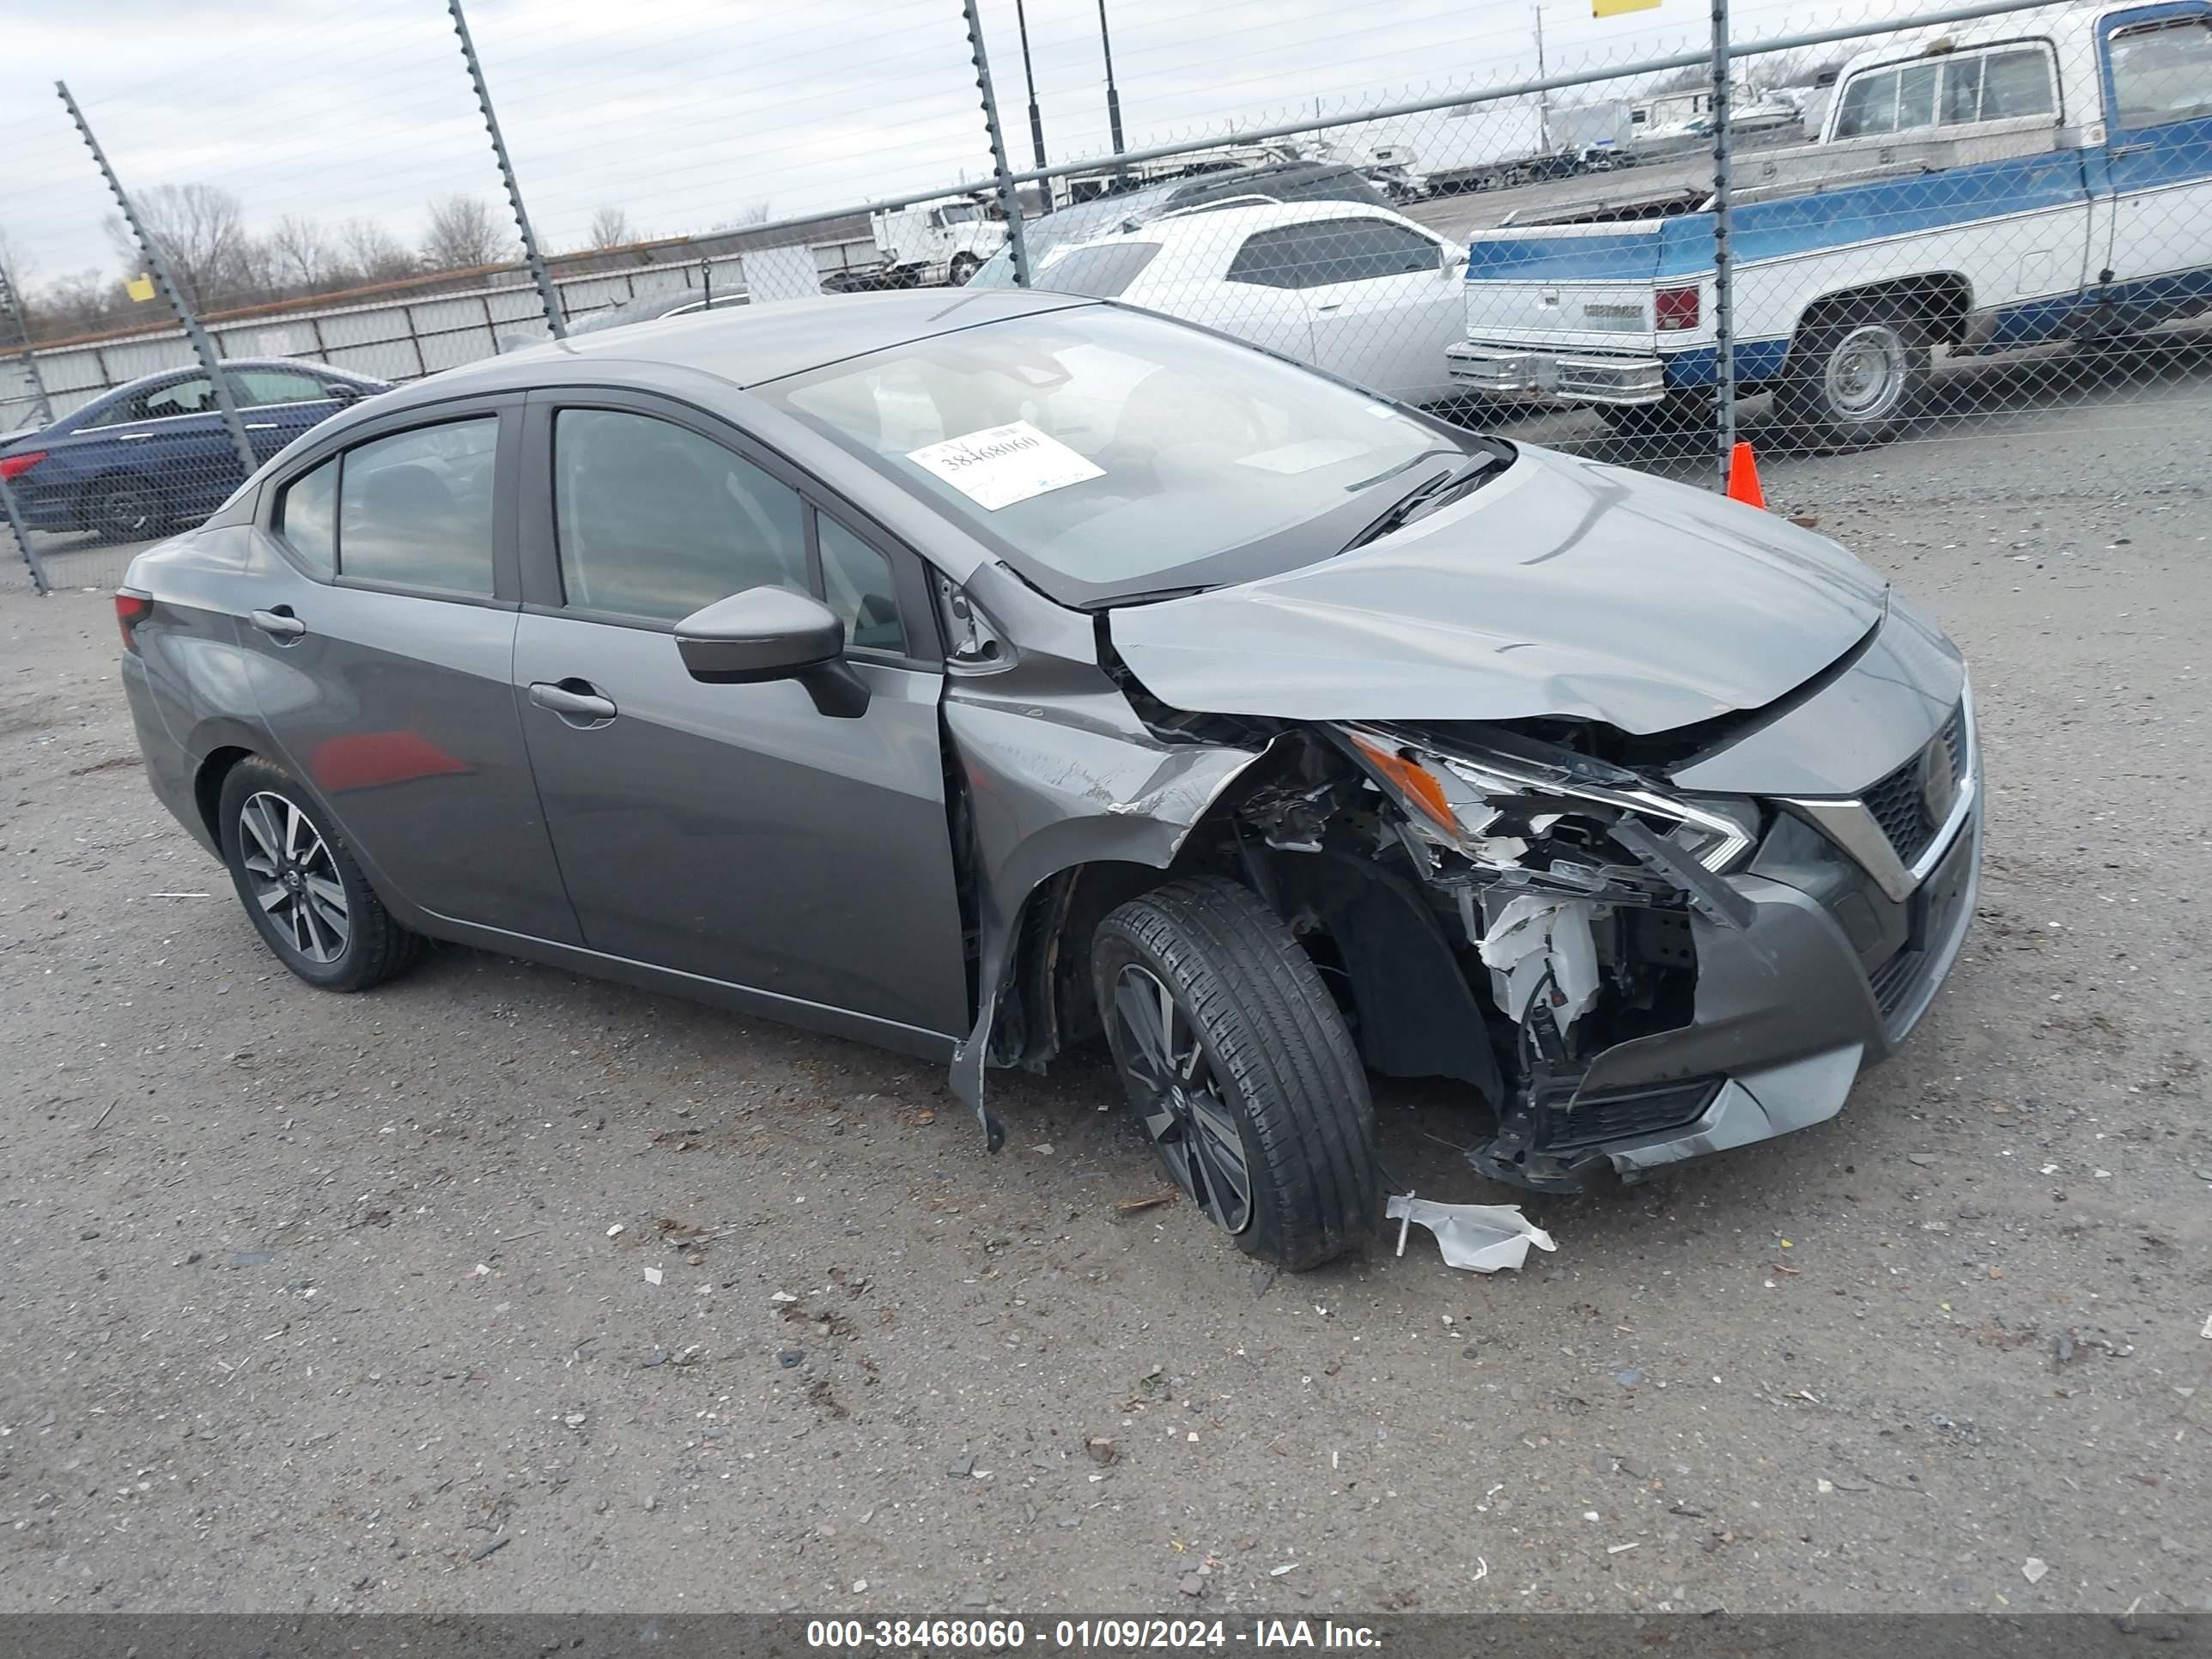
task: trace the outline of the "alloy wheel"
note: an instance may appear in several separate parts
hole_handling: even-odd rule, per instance
[[[156,520],[151,500],[143,489],[133,484],[118,484],[101,493],[94,514],[100,529],[112,540],[124,541],[143,539],[151,534]]]
[[[294,801],[265,791],[250,796],[239,811],[241,861],[251,879],[253,899],[274,925],[279,938],[309,962],[325,964],[337,961],[347,950],[351,934],[351,919],[343,885],[325,841],[307,814]]]
[[[1125,1080],[1146,1132],[1176,1182],[1215,1224],[1231,1234],[1243,1231],[1253,1218],[1250,1165],[1237,1118],[1213,1074],[1196,1030],[1164,981],[1146,967],[1133,963],[1123,966],[1115,982],[1114,1009]]]

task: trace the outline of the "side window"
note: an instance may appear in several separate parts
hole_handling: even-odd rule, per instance
[[[212,382],[204,374],[195,375],[150,392],[137,401],[144,410],[142,418],[163,418],[202,413],[218,408]]]
[[[1896,131],[1897,70],[1867,73],[1852,79],[1844,88],[1833,136],[1840,139],[1881,134]]]
[[[494,479],[498,417],[483,416],[432,426],[368,441],[343,453],[338,493],[337,568],[345,576],[460,595],[489,597],[493,592]]]
[[[122,425],[145,417],[143,396],[121,398],[100,412],[81,423],[79,429],[89,431]]]
[[[2109,46],[2118,124],[2129,129],[2154,126],[2212,115],[2212,23],[2192,16],[2115,33]]]
[[[2056,94],[2052,68],[2047,54],[2038,46],[2009,50],[1989,54],[1983,70],[1979,118],[1984,121],[2033,116],[2056,116]]]
[[[817,514],[816,520],[825,603],[845,622],[848,643],[855,648],[905,653],[908,642],[896,606],[893,574],[886,557],[825,514]]]
[[[1318,285],[1312,275],[1319,253],[1313,234],[1316,227],[1301,225],[1258,231],[1248,236],[1225,275],[1228,281],[1281,288],[1298,288]]]
[[[714,441],[667,421],[627,412],[574,408],[558,412],[554,423],[555,518],[563,592],[571,605],[671,622],[735,592],[762,585],[808,592],[803,506],[797,493]]]
[[[1930,127],[1936,124],[1936,95],[1942,65],[1936,61],[1907,65],[1899,72],[1899,93],[1894,131],[1902,132]]]
[[[1409,228],[1375,220],[1351,220],[1315,228],[1324,234],[1326,282],[1365,280],[1390,276],[1438,271],[1440,261],[1437,246]]]
[[[284,487],[275,510],[272,527],[316,573],[328,577],[337,569],[337,501],[339,461],[334,456]]]
[[[258,406],[325,400],[331,395],[322,382],[311,374],[298,371],[270,369],[247,369],[228,371],[234,398],[242,407]]]
[[[1984,53],[1948,58],[1943,69],[1942,88],[1942,123],[1946,125],[1970,125],[1984,118],[1981,106],[1984,66],[1989,60]]]

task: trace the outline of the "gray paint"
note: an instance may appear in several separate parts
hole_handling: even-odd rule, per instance
[[[156,794],[211,846],[193,797],[199,769],[224,747],[277,757],[322,805],[402,923],[447,938],[953,1061],[953,1086],[985,1121],[982,1077],[1025,903],[1077,865],[1167,868],[1279,729],[1352,718],[1411,722],[1575,715],[1642,734],[1757,708],[1765,723],[1677,770],[1683,787],[1764,795],[1844,796],[1918,750],[1959,697],[1964,670],[1953,647],[1832,542],[1686,489],[1528,448],[1490,484],[1391,538],[1279,578],[1096,617],[1051,602],[927,501],[743,389],[830,360],[1066,301],[989,291],[846,298],[648,325],[510,357],[383,396],[317,428],[200,530],[139,558],[128,580],[157,605],[122,673]],[[656,394],[726,425],[824,502],[965,594],[1006,647],[993,661],[854,660],[870,696],[857,715],[826,716],[799,684],[703,684],[685,671],[672,628],[567,613],[559,607],[542,445],[552,394],[580,386]],[[1887,1054],[1927,1006],[1972,914],[1971,888],[1904,1006],[1883,1020],[1855,949],[1820,902],[1776,872],[1802,867],[1783,860],[1728,876],[1729,926],[1692,915],[1699,971],[1692,1023],[1597,1055],[1583,1091],[1727,1074],[1705,1126],[1616,1158],[1628,1170],[1810,1121],[1835,1109],[1859,1061]],[[347,444],[464,409],[501,412],[494,598],[471,604],[311,578],[264,529],[274,487]],[[1150,693],[1176,707],[1267,722],[1218,742],[1151,731],[1099,659],[1102,626]],[[282,609],[305,627],[289,644],[245,619]],[[1813,836],[1814,856],[1856,877],[1835,844]],[[561,708],[532,697],[540,684],[571,689]],[[1565,1164],[1533,1177],[1572,1185]],[[1901,938],[1905,908],[1879,922]]]
[[[1498,720],[1555,715],[1599,720],[1643,735],[1771,703],[1860,641],[1881,616],[1883,582],[1828,538],[1691,488],[1525,446],[1509,471],[1456,503],[1367,547],[1280,575],[1113,614],[1113,642],[1147,690],[1176,708],[1307,720]]]

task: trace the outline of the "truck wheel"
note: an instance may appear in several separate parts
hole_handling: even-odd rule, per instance
[[[1808,447],[1858,448],[1887,443],[1898,436],[1925,398],[1932,375],[1932,351],[1924,324],[1911,308],[1898,301],[1871,301],[1836,310],[1801,326],[1776,395],[1775,412],[1790,439]]]
[[[948,272],[949,285],[957,287],[965,286],[974,276],[980,266],[980,261],[971,255],[964,253],[954,256],[950,263]]]
[[[1176,881],[1119,907],[1101,923],[1092,947],[1092,981],[1115,1060],[1131,1101],[1170,1176],[1184,1193],[1247,1254],[1296,1272],[1339,1256],[1372,1231],[1380,1212],[1373,1113],[1364,1071],[1341,1015],[1312,963],[1283,922],[1245,888],[1221,878]]]
[[[153,538],[160,533],[168,517],[167,506],[157,491],[140,479],[120,471],[102,476],[86,489],[78,510],[84,523],[103,544],[127,543]]]

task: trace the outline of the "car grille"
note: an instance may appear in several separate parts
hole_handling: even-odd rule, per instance
[[[1955,710],[1940,734],[1940,743],[1932,743],[1862,794],[1862,803],[1876,821],[1901,862],[1910,866],[1924,854],[1942,826],[1928,808],[1929,767],[1948,767],[1947,786],[1936,792],[1940,799],[1948,799],[1963,776],[1966,760],[1964,706]]]
[[[1960,836],[1941,866],[1914,896],[1911,903],[1911,929],[1907,943],[1869,976],[1878,1006],[1894,1038],[1903,1035],[1896,1024],[1899,1015],[1924,985],[1931,958],[1959,927],[1972,869],[1973,840],[1971,832]]]
[[[1544,1150],[1556,1152],[1672,1129],[1694,1122],[1707,1109],[1723,1079],[1706,1078],[1663,1087],[1582,1099],[1559,1120],[1554,1132],[1543,1137]]]

